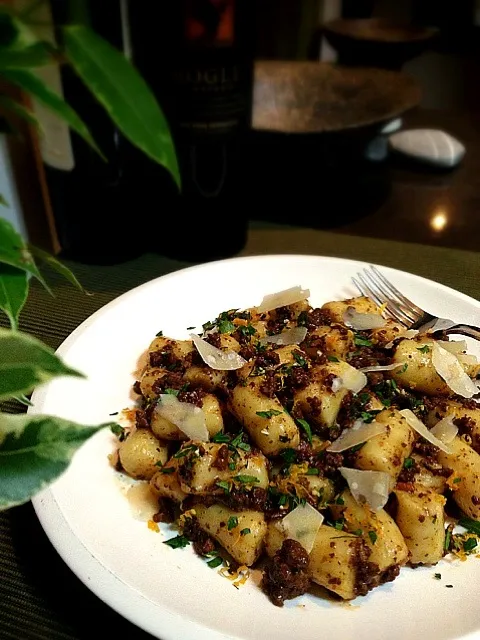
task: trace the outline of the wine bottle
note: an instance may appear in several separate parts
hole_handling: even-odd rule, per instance
[[[146,0],[136,0],[129,5],[132,59],[153,90],[166,115],[174,137],[182,181],[182,191],[172,190],[164,174],[152,163],[132,149],[131,171],[136,175],[135,183],[145,202],[162,201],[156,220],[151,227],[152,249],[170,257],[193,261],[199,261],[227,257],[235,254],[245,245],[248,225],[248,206],[244,190],[247,173],[253,90],[254,32],[254,0],[171,0],[153,3]]]
[[[96,264],[115,264],[134,258],[146,250],[145,233],[134,214],[136,204],[130,176],[126,170],[128,145],[103,108],[68,65],[63,65],[60,71],[50,66],[45,72],[53,75],[41,78],[62,93],[64,98],[77,112],[89,128],[95,141],[106,157],[106,162],[81,138],[56,119],[50,129],[52,136],[43,144],[42,153],[49,198],[62,249],[61,257]],[[50,0],[51,13],[55,26],[77,21],[86,24],[119,50],[123,50],[124,29],[120,0]]]

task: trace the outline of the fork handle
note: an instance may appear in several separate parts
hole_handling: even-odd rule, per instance
[[[474,339],[480,341],[480,328],[464,324],[459,324],[444,330],[440,331],[437,333],[452,334],[460,334]]]

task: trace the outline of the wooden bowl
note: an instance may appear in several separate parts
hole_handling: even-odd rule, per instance
[[[319,134],[343,132],[369,128],[378,129],[383,124],[401,115],[418,104],[421,96],[419,86],[414,79],[403,73],[373,68],[350,68],[328,63],[301,61],[257,61],[255,67],[253,119],[253,129],[257,131],[293,134]]]
[[[409,24],[405,25],[378,18],[369,19],[339,19],[328,22],[320,28],[328,43],[338,52],[338,63],[350,66],[371,66],[398,70],[409,60],[419,55],[429,47],[438,33],[436,29],[419,27]]]

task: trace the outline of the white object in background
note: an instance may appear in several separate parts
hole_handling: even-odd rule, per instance
[[[465,146],[458,140],[444,131],[435,129],[413,129],[396,133],[390,136],[389,141],[391,148],[398,152],[424,162],[441,167],[450,168],[456,166],[461,161],[465,154]]]
[[[365,151],[365,157],[371,161],[378,162],[385,160],[388,155],[388,135],[399,130],[403,123],[402,118],[396,118],[383,125],[379,135],[374,138],[369,142]]]

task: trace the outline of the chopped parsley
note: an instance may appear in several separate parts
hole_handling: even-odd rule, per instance
[[[302,311],[299,315],[297,319],[297,326],[304,327],[308,326],[308,314],[306,311]]]
[[[280,455],[281,455],[283,459],[287,464],[291,464],[295,462],[296,458],[296,452],[295,450],[291,448],[287,448],[282,451]]]
[[[407,457],[404,462],[403,466],[405,469],[409,469],[413,467],[414,463],[414,462],[413,458],[409,457]]]
[[[197,449],[197,445],[190,445],[183,448],[176,452],[172,457],[176,459],[181,458],[186,456]]]
[[[354,337],[354,344],[357,346],[366,346],[368,347],[372,346],[372,341],[357,334]]]
[[[186,537],[182,535],[179,535],[166,541],[162,542],[173,549],[183,548],[189,545],[190,541]]]
[[[343,497],[340,495],[336,498],[335,503],[335,504],[340,505],[344,505],[345,503]]]
[[[219,566],[223,563],[223,558],[219,556],[217,556],[208,561],[207,564],[209,567],[213,569],[218,567]]]
[[[179,392],[180,391],[172,388],[166,388],[164,392],[166,394],[171,395],[178,396]]]
[[[300,352],[295,351],[294,353],[293,351],[293,356],[296,363],[301,367],[305,367],[307,366],[307,362],[305,358],[302,356]]]
[[[339,362],[339,359],[335,356],[328,355],[327,357],[328,361],[333,362]]]
[[[407,371],[408,367],[408,363],[405,362],[403,366],[399,371],[398,373],[403,373]]]
[[[363,534],[363,530],[361,529],[357,529],[351,532],[354,535],[358,536],[362,536]]]
[[[113,424],[110,428],[111,432],[116,436],[117,436],[121,443],[125,438],[126,436],[124,428],[117,424]]]
[[[424,345],[421,347],[417,348],[417,350],[424,354],[429,353],[430,351],[430,347],[428,345]]]
[[[440,573],[436,573],[435,572],[434,577],[437,580],[441,580],[441,576],[442,577]]]
[[[242,535],[243,536],[251,533],[251,529],[249,528],[245,528],[240,531],[240,535]]]
[[[478,544],[478,540],[475,538],[469,538],[463,542],[463,550],[467,553],[471,552],[472,551],[476,548]]]
[[[211,437],[211,442],[218,443],[228,443],[230,442],[230,438],[227,434],[223,433],[218,433]]]
[[[237,527],[238,525],[238,518],[235,516],[231,516],[228,520],[227,527],[228,531],[229,531]]]
[[[117,410],[116,412],[110,413],[109,416],[113,416],[118,415],[119,412]]]
[[[189,326],[191,327],[187,327],[187,329],[188,331],[192,330],[196,328],[195,326]]]
[[[373,410],[371,411],[361,411],[360,416],[364,423],[372,423],[378,413],[380,413],[380,410]]]
[[[312,433],[311,428],[309,424],[306,420],[298,418],[297,417],[297,421],[299,425],[303,428],[306,434],[308,442],[312,445]]]
[[[156,333],[156,337],[163,337],[163,331],[158,331],[160,332]]]
[[[275,410],[271,409],[273,410],[261,411],[257,411],[256,414],[257,416],[268,419],[274,416],[275,416],[279,415],[283,413],[283,411]]]
[[[368,531],[368,535],[372,544],[375,544],[377,540],[377,533],[374,531]]]
[[[237,327],[238,331],[245,337],[247,337],[253,335],[257,333],[256,329],[250,324],[246,325],[241,325]]]
[[[452,533],[450,528],[447,528],[445,535],[444,546],[445,551],[449,551],[452,535]]]
[[[225,481],[217,481],[215,485],[222,489],[223,489],[226,494],[230,493],[230,486],[229,482]]]
[[[261,480],[255,476],[243,474],[240,474],[236,476],[235,475],[233,479],[239,482],[244,484],[253,483],[257,483]]]
[[[459,520],[458,524],[466,529],[469,533],[473,533],[480,536],[480,522],[471,519],[467,517],[463,517]]]
[[[235,325],[229,320],[227,319],[223,319],[219,321],[218,326],[218,330],[220,334],[224,334],[231,333],[236,329]]]
[[[164,467],[160,468],[160,472],[163,474],[169,474],[174,473],[175,469],[172,465],[171,467]],[[159,462],[158,461],[157,466],[161,466],[161,463]]]
[[[456,484],[460,483],[462,479],[459,477],[455,477],[457,478],[454,478],[452,482],[455,484]]]
[[[307,469],[306,475],[319,475],[319,469],[314,467],[311,467]]]

